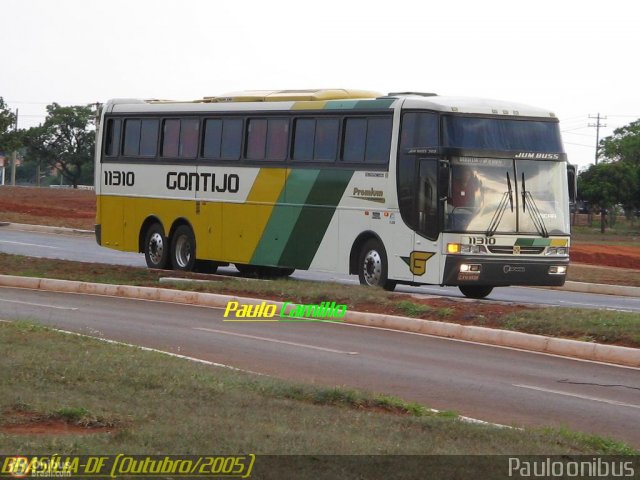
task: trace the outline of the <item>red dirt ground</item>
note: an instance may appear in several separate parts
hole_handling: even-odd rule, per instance
[[[13,435],[86,435],[112,432],[114,428],[101,425],[83,425],[75,424],[63,419],[44,416],[34,413],[12,410],[3,412],[0,416],[0,432]]]
[[[632,269],[640,269],[640,245],[636,246],[617,246],[603,245],[581,244],[573,244],[570,249],[570,254],[572,262]]]

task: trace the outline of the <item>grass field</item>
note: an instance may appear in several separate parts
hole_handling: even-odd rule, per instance
[[[130,347],[110,344],[80,336],[60,333],[28,323],[0,324],[0,351],[12,353],[0,357],[0,382],[4,387],[0,400],[0,451],[78,454],[99,452],[105,454],[128,452],[153,454],[242,453],[271,454],[565,454],[634,454],[632,449],[615,441],[561,430],[500,428],[463,423],[454,413],[434,414],[425,407],[396,399],[342,388],[329,388],[293,383],[216,368]],[[47,422],[50,426],[63,423],[77,427],[71,432],[53,428],[35,433],[35,426]],[[8,433],[20,427],[22,434]]]

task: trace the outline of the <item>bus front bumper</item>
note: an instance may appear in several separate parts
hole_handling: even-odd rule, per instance
[[[564,285],[569,262],[569,257],[549,258],[534,258],[530,257],[508,258],[503,257],[497,258],[490,258],[473,256],[450,255],[446,257],[443,280],[443,285],[451,286],[468,285],[480,285],[503,286],[518,285],[527,286],[560,286]]]

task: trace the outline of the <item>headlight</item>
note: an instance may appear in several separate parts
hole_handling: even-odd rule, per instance
[[[567,255],[568,253],[568,247],[548,247],[546,253],[546,255]]]
[[[566,266],[550,266],[549,269],[549,274],[556,275],[562,275],[566,274],[567,268]]]

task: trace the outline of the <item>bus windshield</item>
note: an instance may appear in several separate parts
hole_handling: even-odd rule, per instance
[[[494,118],[453,116],[443,116],[443,138],[444,146],[465,149],[475,149],[502,151],[519,151],[549,153],[558,153],[563,151],[558,122],[546,121],[499,119]]]
[[[453,159],[451,163],[451,185],[446,212],[446,230],[453,232],[510,233],[532,234],[543,236],[569,233],[568,190],[566,176],[566,163],[559,161],[519,160],[507,159],[462,157]]]

